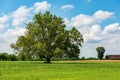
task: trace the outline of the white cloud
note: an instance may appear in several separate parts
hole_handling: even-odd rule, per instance
[[[92,34],[97,34],[101,32],[101,28],[100,25],[92,25],[91,29],[92,33],[91,31]]]
[[[0,24],[0,31],[6,27],[10,25],[8,24]]]
[[[106,50],[105,55],[108,54],[120,54],[120,49],[119,51],[120,42],[119,44],[120,40],[120,24],[118,23],[115,23],[111,24],[107,25],[109,26],[105,26],[103,30],[101,30],[101,26],[99,25],[92,25],[92,27],[84,34],[82,35],[84,35],[85,43],[82,52],[81,56],[86,55],[84,56],[91,57],[89,56],[97,57],[97,54],[95,49],[100,45],[104,46]]]
[[[100,22],[106,19],[113,17],[113,14],[115,13],[106,11],[99,10],[96,12],[95,13],[93,16],[94,19],[95,17],[95,20],[99,20],[96,22]]]
[[[0,43],[1,49],[0,47],[0,52],[6,52],[11,53],[12,51],[10,47],[9,47],[11,43],[17,42],[16,41],[18,37],[18,36],[23,35],[24,35],[25,29],[25,28],[16,27],[15,29],[8,29],[5,33],[1,34],[0,35]]]
[[[105,26],[104,30],[101,32],[104,37],[103,36],[103,41],[109,50],[111,51],[111,49],[114,50],[110,53],[114,52],[116,54],[120,54],[119,48],[120,44],[119,41],[120,43],[120,24],[118,23],[114,23],[112,24],[111,24],[107,26]]]
[[[59,9],[70,9],[75,8],[73,7],[75,6],[68,4],[63,6]]]
[[[21,35],[23,35],[25,31],[25,28],[16,27],[15,29],[8,29],[4,34],[5,37],[11,37],[9,38],[14,37]]]
[[[17,9],[17,10],[12,13],[13,19],[13,24],[12,22],[13,26],[19,27],[17,26],[20,26],[22,24],[24,24],[24,20],[25,22],[27,15],[28,17],[30,10],[31,12],[31,8],[27,8],[26,6],[21,6],[21,7]]]
[[[92,15],[94,16],[91,16],[83,14],[78,15],[72,18],[70,18],[72,19],[68,21],[67,19],[68,23],[69,21],[69,27],[70,25],[73,26],[79,27],[82,26],[88,26],[96,24],[99,24],[103,21],[107,19],[112,17],[114,13],[112,12],[105,11],[99,10],[97,11]]]
[[[9,17],[10,16],[5,15],[1,17],[0,18],[0,23],[6,23],[8,21]]]
[[[71,23],[72,26],[85,26],[89,25],[94,24],[94,19],[90,16],[82,14],[79,15],[72,18],[70,23]]]
[[[78,15],[72,18],[71,19],[71,20],[66,19],[68,18],[64,18],[65,24],[68,26],[74,26],[78,28],[80,32],[81,31],[83,35],[84,33],[84,37],[86,42],[91,42],[93,43],[96,42],[94,43],[99,42],[102,40],[103,37],[104,39],[103,34],[104,33],[108,32],[108,28],[106,31],[107,25],[104,31],[101,30],[101,26],[99,24],[103,22],[105,20],[112,17],[114,13],[112,12],[105,11],[99,10],[97,11],[91,16],[83,14]],[[116,27],[116,30],[114,31],[118,30],[119,27]],[[113,24],[117,26],[118,26],[118,24]]]
[[[110,42],[108,43],[116,43],[116,41],[120,41],[120,37],[119,39],[120,35],[120,24],[118,23],[112,23],[114,24],[110,24],[106,26],[105,26],[103,30],[101,30],[101,26],[99,25],[92,25],[92,26],[89,31],[88,29],[86,33],[84,33],[85,42],[88,42],[88,44],[91,40],[92,42],[90,43],[94,43],[94,41],[98,43],[104,43],[102,42],[106,43]]]
[[[16,27],[20,27],[18,26],[23,25],[30,15],[31,13],[35,12],[36,13],[41,11],[45,11],[49,9],[51,5],[51,4],[46,1],[42,1],[44,2],[37,2],[32,6],[28,8],[27,6],[22,6],[17,9],[17,10],[12,13],[13,20],[12,25]]]
[[[111,24],[105,27],[103,33],[104,34],[108,35],[112,33],[116,34],[120,34],[120,24],[118,23],[113,23],[115,24]]]
[[[0,29],[3,29],[5,26],[6,25],[0,24]]]
[[[92,25],[92,26],[89,31],[88,29],[86,33],[84,33],[84,38],[85,42],[96,43],[96,42],[100,42],[101,40],[101,29],[100,25]]]
[[[38,2],[34,4],[34,12],[46,11],[47,10],[51,7],[51,4],[46,1],[42,1],[44,2]]]
[[[8,23],[9,17],[10,16],[4,15],[1,17],[0,18],[0,30],[4,29],[7,25],[8,27],[7,21]]]

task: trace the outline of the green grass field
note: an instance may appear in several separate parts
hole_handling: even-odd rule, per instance
[[[0,80],[120,80],[120,62],[81,62],[83,61],[77,62],[64,62],[60,61],[52,62],[52,64],[45,64],[42,62],[28,61],[24,62],[20,61],[13,62],[5,61],[6,62],[2,61],[0,63]]]

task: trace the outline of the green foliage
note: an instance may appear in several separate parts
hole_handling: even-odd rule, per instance
[[[104,47],[97,47],[96,49],[98,53],[98,57],[100,60],[103,59],[104,55],[105,49]]]
[[[9,54],[8,56],[8,60],[12,61],[16,61],[17,60],[17,56],[13,54]]]
[[[17,60],[17,56],[13,54],[4,53],[0,53],[0,60],[3,61],[16,61]]]
[[[55,58],[56,57],[61,57],[61,59],[64,53],[63,50],[59,49],[61,48],[56,48],[54,51]]]
[[[58,62],[54,62],[51,64],[43,64],[43,62],[25,61],[19,62],[21,61],[10,62],[6,61],[8,62],[1,61],[0,64],[0,80],[116,80],[117,77],[117,80],[120,80],[120,63],[118,62],[113,63],[111,62],[92,62],[94,63],[88,62]]]
[[[5,61],[8,60],[8,54],[6,53],[0,53],[0,59],[1,61]]]
[[[18,56],[18,60],[19,59],[24,61],[27,60],[26,55],[24,53],[20,53]]]
[[[83,43],[83,38],[81,34],[76,28],[72,28],[71,30],[65,30],[66,24],[65,26],[64,22],[61,17],[58,17],[55,15],[50,14],[50,12],[47,12],[43,14],[39,13],[34,16],[33,21],[27,24],[26,25],[26,31],[25,35],[19,37],[16,43],[15,44],[11,44],[11,46],[15,51],[17,53],[20,55],[22,55],[22,59],[25,58],[25,59],[29,59],[34,55],[39,56],[41,58],[45,58],[47,63],[50,63],[50,59],[57,56],[61,57],[65,54],[70,58],[78,58],[78,57],[80,53],[80,49],[82,41]]]
[[[87,59],[83,56],[83,57],[79,59],[84,60]]]
[[[80,51],[80,47],[83,46],[81,44],[83,41],[83,37],[79,31],[74,27],[70,30],[69,30],[67,34],[69,35],[66,37],[66,40],[64,44],[65,44],[64,51],[65,49],[65,54],[66,54],[68,58],[73,59],[78,59]]]

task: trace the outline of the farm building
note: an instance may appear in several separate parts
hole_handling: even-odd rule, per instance
[[[107,55],[105,56],[107,60],[120,60],[120,55]]]

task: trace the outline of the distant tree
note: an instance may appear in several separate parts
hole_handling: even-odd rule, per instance
[[[83,55],[81,59],[84,60],[86,59]]]
[[[0,53],[0,60],[2,61],[6,61],[8,58],[8,54],[6,53]]]
[[[8,60],[12,61],[16,61],[17,60],[17,56],[14,54],[9,54],[8,56]]]
[[[100,60],[103,59],[104,55],[105,49],[104,47],[97,47],[96,49],[98,53],[98,57]]]
[[[2,53],[0,53],[0,60],[3,61],[16,61],[17,60],[17,56],[14,54]]]
[[[66,54],[70,57],[74,57],[78,58],[78,56],[80,52],[81,43],[83,42],[83,38],[81,34],[76,28],[72,28],[71,30],[67,30],[65,29],[66,25],[65,26],[64,22],[61,17],[58,17],[55,15],[50,14],[50,12],[47,12],[43,14],[39,13],[34,16],[33,21],[27,24],[26,31],[25,35],[19,37],[16,43],[15,44],[11,44],[11,46],[19,55],[24,54],[26,58],[30,58],[31,56],[36,54],[40,56],[40,58],[45,58],[47,63],[50,63],[51,58],[57,56],[63,56],[61,55]]]
[[[1,61],[5,61],[8,60],[8,54],[6,53],[0,53],[0,59]]]

